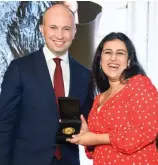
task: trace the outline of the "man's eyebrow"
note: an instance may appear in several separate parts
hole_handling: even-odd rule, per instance
[[[71,30],[71,26],[65,26],[62,28],[70,28]]]
[[[53,24],[51,25],[48,26],[53,26],[58,27],[56,25]]]

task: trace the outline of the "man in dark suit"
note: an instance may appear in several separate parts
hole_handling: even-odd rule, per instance
[[[76,28],[73,13],[65,6],[61,4],[55,4],[46,11],[43,17],[43,23],[40,28],[45,40],[45,46],[38,51],[24,57],[12,61],[5,74],[0,97],[0,165],[58,165],[79,165],[79,153],[78,146],[73,144],[61,144],[61,159],[57,160],[55,156],[56,146],[56,134],[59,124],[59,115],[54,88],[54,84],[53,82],[56,65],[53,59],[57,57],[61,59],[61,65],[64,84],[65,96],[71,96],[80,98],[81,108],[81,113],[87,118],[93,99],[91,94],[92,92],[90,85],[91,77],[91,72],[76,61],[68,54],[68,50],[76,33]]]

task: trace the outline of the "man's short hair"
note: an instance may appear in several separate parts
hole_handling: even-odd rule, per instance
[[[43,23],[43,17],[44,15],[50,7],[57,5],[57,4],[61,4],[65,6],[73,15],[74,17],[74,12],[63,3],[63,1],[54,1],[52,5],[48,7],[45,11],[41,13],[39,20],[39,25],[42,25]]]

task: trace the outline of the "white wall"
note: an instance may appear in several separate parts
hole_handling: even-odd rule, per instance
[[[140,1],[136,2],[128,2],[128,20],[127,33],[134,43],[138,54],[138,57],[147,74],[151,79],[153,83],[157,88],[158,90],[158,76],[156,76],[156,72],[158,72],[158,50],[157,46],[158,42],[158,1]]]

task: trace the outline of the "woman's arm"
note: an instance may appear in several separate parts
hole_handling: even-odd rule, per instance
[[[129,120],[126,124],[121,127],[114,129],[109,132],[109,136],[111,143],[111,144],[114,148],[120,152],[126,153],[127,154],[131,154],[145,147],[151,143],[155,141],[158,130],[158,94],[156,89],[152,84],[151,82],[147,77],[139,75],[136,80],[131,83],[131,88],[128,90],[131,90],[131,96],[128,98]]]

